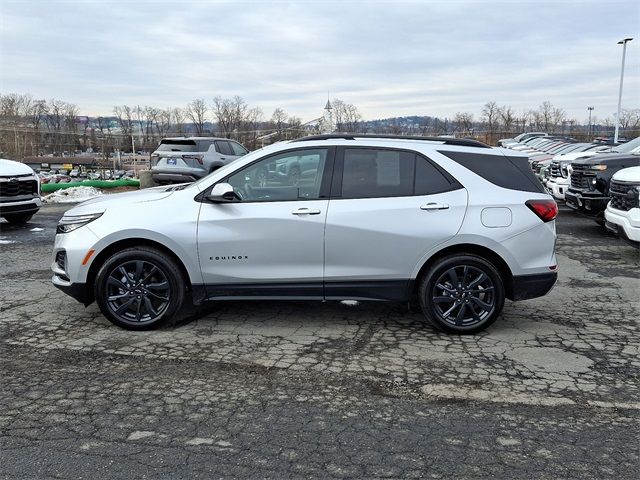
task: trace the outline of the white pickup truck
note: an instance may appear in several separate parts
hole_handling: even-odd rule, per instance
[[[609,189],[610,200],[605,211],[605,226],[626,241],[637,248],[640,248],[640,166],[623,169],[615,173],[611,181]]]
[[[0,216],[12,224],[22,224],[28,222],[31,218],[40,208],[42,204],[40,193],[40,182],[38,177],[30,167],[22,163],[4,159],[0,159]]]

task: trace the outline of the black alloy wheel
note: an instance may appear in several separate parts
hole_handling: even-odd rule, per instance
[[[154,328],[174,318],[184,301],[185,285],[179,269],[173,260],[162,252],[149,248],[142,247],[127,249],[110,257],[101,268],[98,274],[96,285],[96,300],[102,312],[110,321],[124,328],[139,330]]]
[[[464,333],[475,333],[484,329],[495,321],[502,309],[504,302],[504,287],[500,274],[494,266],[483,258],[471,255],[458,255],[440,260],[433,266],[423,280],[420,287],[420,302],[424,313],[435,326],[447,332]]]

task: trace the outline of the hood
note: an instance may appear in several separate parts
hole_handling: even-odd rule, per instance
[[[631,182],[636,183],[640,182],[640,165],[635,167],[631,167],[623,169],[619,171],[614,174],[613,179],[616,180],[626,182]]]
[[[125,208],[129,208],[135,204],[157,201],[172,195],[175,187],[165,186],[151,188],[130,192],[126,192],[114,194],[108,194],[88,200],[77,205],[65,213],[69,215],[79,215],[93,213],[101,213],[108,209],[116,207]]]
[[[627,161],[634,165],[640,165],[640,155],[636,154],[621,153],[600,153],[597,155],[589,158],[577,160],[575,163],[590,165],[595,165],[605,163],[609,163]]]
[[[597,152],[586,151],[588,152],[572,152],[564,154],[561,154],[554,156],[553,160],[564,161],[573,161],[583,157],[586,158],[593,156],[597,154]]]
[[[27,165],[23,163],[15,161],[4,159],[0,159],[0,176],[14,176],[21,175],[34,174],[35,172]]]

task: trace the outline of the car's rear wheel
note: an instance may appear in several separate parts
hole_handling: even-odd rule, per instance
[[[164,324],[175,320],[184,302],[186,286],[179,267],[173,259],[161,251],[146,247],[136,247],[123,250],[109,257],[99,270],[95,285],[95,298],[100,309],[107,319],[121,327],[133,330],[144,330],[156,328]]]
[[[31,218],[32,218],[33,214],[15,214],[11,215],[4,215],[3,217],[11,224],[13,224],[18,225],[27,223]]]
[[[495,321],[501,312],[504,304],[505,293],[504,284],[500,274],[492,263],[479,256],[462,254],[445,257],[435,262],[422,278],[419,288],[419,300],[422,311],[434,326],[446,332],[464,334],[473,334],[485,329]]]

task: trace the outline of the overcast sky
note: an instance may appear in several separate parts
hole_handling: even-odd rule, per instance
[[[597,118],[612,116],[616,110],[622,47],[615,42],[627,36],[638,37],[640,9],[638,0],[552,1],[428,1],[404,2],[382,1],[231,2],[199,1],[105,1],[0,0],[0,92],[30,93],[36,98],[56,98],[77,104],[82,115],[111,114],[114,104],[183,106],[194,98],[239,95],[269,116],[277,106],[308,121],[320,115],[328,93],[356,105],[366,119],[405,115],[451,115],[464,110],[479,115],[483,104],[490,100],[513,106],[518,112],[549,100],[579,120],[587,118],[587,105],[594,105]],[[640,37],[628,45],[623,108],[640,108]]]

